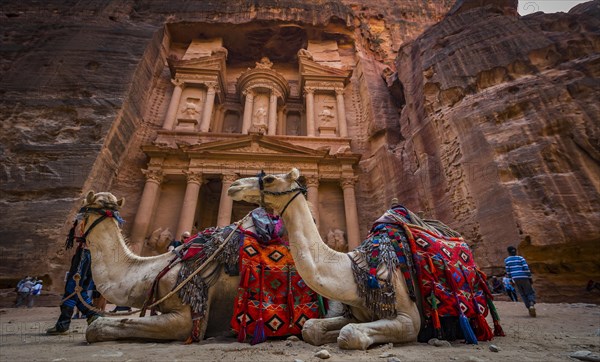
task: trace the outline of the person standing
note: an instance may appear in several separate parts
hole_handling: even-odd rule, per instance
[[[504,287],[507,294],[513,302],[518,302],[518,299],[516,291],[513,284],[513,281],[509,278],[505,274],[503,278]]]
[[[77,244],[76,250],[71,260],[71,263],[64,289],[63,301],[60,306],[60,315],[55,325],[45,331],[50,335],[65,334],[69,329],[75,306],[87,319],[88,325],[100,316],[100,314],[86,306],[78,297],[75,291],[77,285],[74,276],[78,274],[80,278],[79,285],[82,288],[81,295],[87,305],[93,306],[88,291],[93,283],[91,267],[91,256],[90,251],[87,247],[85,238],[81,236],[83,232],[78,225],[79,219],[76,219],[67,239],[66,246],[67,250],[73,247],[76,240]],[[80,235],[76,236],[77,232]]]
[[[528,265],[524,257],[517,255],[517,249],[513,246],[509,246],[507,249],[509,255],[505,260],[506,274],[508,278],[512,279],[524,303],[528,310],[531,317],[536,317],[536,311],[535,307],[536,299],[535,292],[532,286],[532,276]]]

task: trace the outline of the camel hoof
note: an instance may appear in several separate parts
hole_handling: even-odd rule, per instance
[[[366,350],[373,342],[371,338],[367,334],[362,331],[354,324],[349,324],[342,328],[339,335],[337,339],[338,345],[341,349],[356,350]]]

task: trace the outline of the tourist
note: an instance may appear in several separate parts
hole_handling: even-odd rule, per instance
[[[175,240],[170,243],[168,249],[168,251],[172,251],[178,247],[179,246],[186,242],[186,238],[187,240],[190,236],[191,235],[190,232],[186,231],[182,233],[180,240]]]
[[[530,317],[536,317],[535,300],[535,292],[532,286],[532,276],[526,261],[522,256],[517,256],[517,249],[510,245],[507,249],[509,255],[505,260],[506,275],[513,281],[524,303],[528,309]]]
[[[503,292],[503,285],[499,279],[495,276],[492,276],[491,280],[492,286],[492,293],[495,294],[499,294]]]
[[[32,287],[30,295],[28,301],[28,308],[32,308],[34,305],[34,300],[38,298],[41,293],[42,287],[42,280],[36,280],[35,285]]]
[[[17,308],[23,304],[28,303],[29,296],[34,285],[33,279],[29,276],[27,276],[18,283],[16,288],[17,292],[17,298],[15,302],[15,307]]]
[[[512,280],[506,276],[506,273],[503,278],[504,288],[511,301],[516,302],[518,301],[518,299],[516,291],[513,284],[514,284]]]

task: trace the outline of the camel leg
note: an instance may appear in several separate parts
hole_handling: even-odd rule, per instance
[[[413,320],[406,314],[403,313],[398,315],[395,319],[381,319],[376,321],[364,323],[351,323],[342,328],[337,341],[340,348],[345,349],[358,349],[365,350],[374,343],[403,343],[416,341],[420,326],[415,324]]]
[[[343,327],[356,320],[346,318],[342,316],[323,319],[310,319],[303,324],[302,332],[302,336],[305,342],[318,346],[323,344],[336,342],[341,329]]]
[[[158,315],[138,318],[107,318],[103,317],[96,319],[93,323],[89,325],[86,331],[86,339],[89,343],[123,339],[140,339],[163,340],[185,340],[190,334],[192,325],[189,309],[182,311],[174,311]]]

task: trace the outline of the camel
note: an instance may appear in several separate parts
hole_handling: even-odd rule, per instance
[[[250,177],[237,180],[228,188],[228,195],[237,201],[242,200],[267,206],[279,213],[288,232],[291,252],[298,272],[308,286],[316,292],[327,298],[339,301],[348,306],[350,313],[346,315],[332,318],[308,320],[304,325],[302,332],[304,340],[314,345],[337,342],[339,347],[345,349],[366,349],[375,343],[400,343],[416,341],[421,325],[421,319],[417,305],[410,298],[405,280],[398,271],[379,267],[376,274],[380,278],[385,278],[390,273],[394,273],[392,279],[396,297],[396,306],[397,316],[393,319],[376,319],[359,295],[358,288],[353,275],[350,256],[355,256],[353,252],[345,253],[332,250],[322,239],[311,214],[309,205],[306,198],[298,195],[304,191],[297,182],[301,172],[293,168],[288,174],[266,175],[259,181],[259,177]]]
[[[105,298],[118,305],[137,307],[142,307],[155,276],[173,259],[174,253],[169,253],[148,257],[141,257],[133,253],[128,247],[115,218],[108,217],[96,225],[87,236],[87,245],[90,250],[92,261],[92,271],[97,288]],[[157,307],[160,314],[141,318],[111,318],[101,317],[92,322],[86,330],[86,339],[89,343],[104,341],[126,339],[153,340],[186,340],[190,335],[192,328],[191,308],[183,303],[176,292]],[[216,335],[225,334],[230,331],[229,324],[239,283],[239,276],[235,277],[226,275],[222,267],[218,279],[219,288],[210,288],[206,312],[207,317],[202,320],[200,326],[200,340],[206,335]],[[95,193],[91,190],[85,198],[84,207],[115,211],[123,207],[124,201],[107,192]],[[161,279],[158,289],[158,297],[163,297],[171,291],[176,283],[181,264],[177,264]],[[87,230],[101,215],[96,212],[84,212],[84,229]],[[217,262],[213,262],[201,274],[206,275],[218,267]],[[252,230],[253,226],[251,218],[246,218],[241,227]]]
[[[158,228],[151,233],[150,237],[144,241],[142,256],[154,256],[167,253],[169,244],[173,241],[173,236],[167,227],[164,231],[162,228]]]

